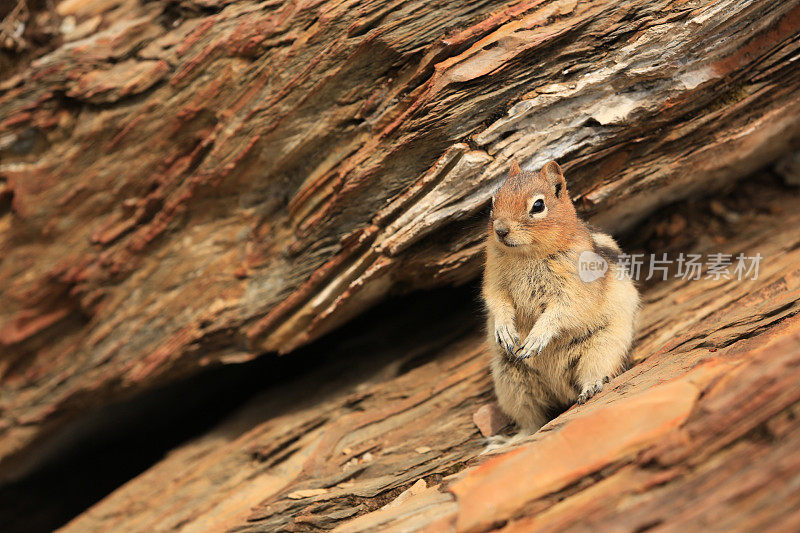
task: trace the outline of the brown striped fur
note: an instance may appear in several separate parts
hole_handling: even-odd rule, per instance
[[[603,384],[625,370],[634,334],[639,305],[638,291],[627,275],[618,280],[616,259],[621,250],[610,236],[590,229],[579,219],[570,199],[560,167],[552,160],[538,173],[524,173],[514,164],[508,178],[495,197],[487,241],[483,293],[488,312],[488,335],[492,353],[491,367],[496,392],[501,408],[526,432],[536,431],[555,413],[578,401],[586,401],[602,388]],[[578,256],[585,250],[593,251],[610,262],[606,275],[592,282],[583,282],[578,275]],[[534,198],[543,198],[547,210],[544,216],[532,216],[529,211]],[[498,226],[509,232],[501,239],[495,231]]]

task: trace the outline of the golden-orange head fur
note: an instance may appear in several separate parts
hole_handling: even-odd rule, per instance
[[[560,167],[554,160],[546,163],[539,173],[529,172],[522,172],[516,162],[513,162],[507,179],[494,196],[489,233],[489,242],[505,251],[546,256],[568,247],[580,225],[577,215],[568,193],[565,180]]]

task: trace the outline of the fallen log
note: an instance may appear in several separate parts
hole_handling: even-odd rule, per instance
[[[60,46],[0,78],[0,359],[1,391],[0,482],[17,478],[56,454],[76,423],[101,406],[191,374],[206,366],[246,361],[266,352],[289,352],[334,329],[393,293],[467,282],[479,272],[482,211],[512,158],[531,169],[554,157],[564,164],[575,200],[585,215],[611,232],[630,229],[661,204],[720,188],[794,149],[800,132],[797,66],[800,3],[736,0],[683,3],[634,1],[422,2],[135,1],[93,2],[63,0],[56,9],[65,22]]]

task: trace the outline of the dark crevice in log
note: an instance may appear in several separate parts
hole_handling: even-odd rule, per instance
[[[44,462],[33,474],[0,489],[0,530],[7,532],[49,531],[62,525],[130,479],[134,478],[162,459],[165,454],[187,440],[205,433],[256,395],[273,391],[280,386],[302,386],[302,376],[351,373],[364,379],[375,373],[402,374],[434,357],[442,347],[457,338],[483,327],[476,314],[478,288],[473,285],[454,289],[441,289],[390,300],[362,318],[287,357],[268,354],[247,363],[215,366],[178,383],[171,384],[85,414],[54,440],[55,456]],[[293,453],[292,440],[286,440],[270,451],[253,451],[253,459],[277,465]],[[368,361],[359,356],[366,351],[376,355]],[[421,343],[428,347],[418,354],[413,348]],[[410,337],[407,331],[419,331],[419,335]]]
[[[13,190],[8,189],[4,188],[0,188],[0,217],[10,213],[12,209],[14,194]],[[0,186],[4,185],[4,181],[2,177],[0,177]]]

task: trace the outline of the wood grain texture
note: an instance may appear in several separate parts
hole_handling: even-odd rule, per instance
[[[630,228],[659,205],[731,182],[787,152],[800,135],[797,63],[800,2],[759,0],[691,1],[403,1],[203,1],[63,0],[56,13],[75,22],[57,48],[0,78],[0,407],[0,481],[18,477],[58,451],[73,422],[98,407],[217,364],[246,361],[266,352],[288,352],[339,326],[392,293],[466,282],[479,271],[481,212],[513,157],[531,169],[554,157],[564,164],[575,199],[590,220],[612,231]]]
[[[793,530],[798,522],[798,410],[800,403],[800,258],[798,192],[752,182],[733,201],[720,204],[741,217],[720,234],[705,216],[722,212],[715,204],[691,204],[700,239],[683,253],[762,253],[763,259],[757,280],[672,279],[646,285],[641,331],[633,354],[637,364],[585,405],[572,407],[522,444],[482,456],[486,443],[471,419],[474,412],[492,399],[486,348],[475,317],[454,311],[438,324],[421,308],[413,340],[406,332],[415,319],[409,316],[383,338],[384,351],[369,340],[341,347],[333,365],[313,369],[300,380],[265,393],[209,433],[172,451],[167,457],[68,524],[63,531],[173,530],[190,531],[400,531],[556,531]],[[341,371],[351,363],[345,353],[376,366]]]

